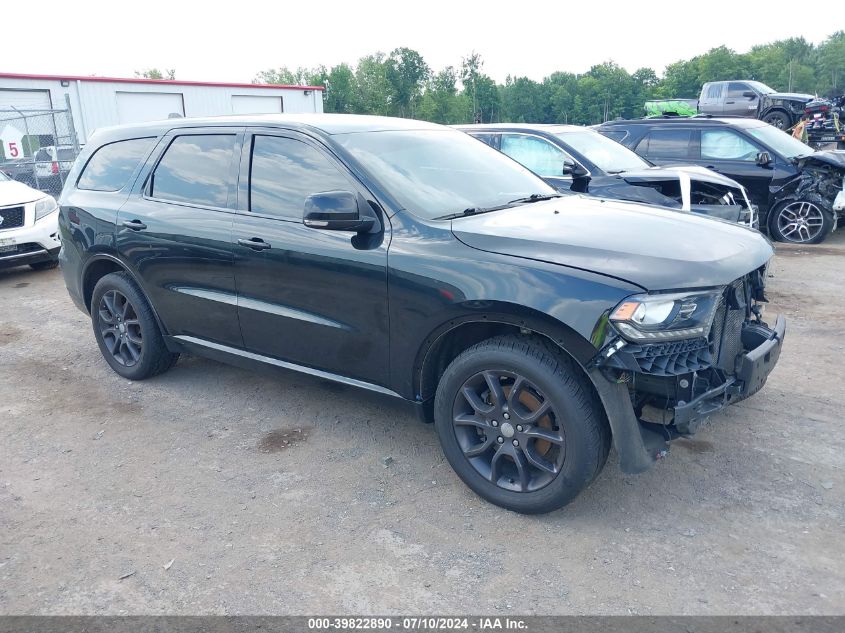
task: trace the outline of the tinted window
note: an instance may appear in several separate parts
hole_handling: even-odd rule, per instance
[[[657,158],[688,158],[691,133],[691,130],[675,129],[658,129],[650,132],[641,140],[637,147],[636,152],[641,155]]]
[[[537,174],[544,177],[563,177],[563,160],[572,160],[570,156],[560,149],[544,139],[532,136],[517,134],[503,134],[501,138],[501,151]]]
[[[747,84],[738,82],[730,82],[728,85],[728,91],[727,95],[730,99],[732,97],[736,98],[739,97],[743,97],[743,93],[751,90]]]
[[[48,150],[44,149],[39,149],[36,153],[35,160],[41,162],[48,162],[52,160],[52,156]]]
[[[512,200],[536,193],[553,195],[556,191],[535,175],[503,154],[459,131],[440,128],[436,129],[352,133],[335,135],[333,140],[344,147],[406,210],[429,219],[452,213],[459,213],[468,208],[485,208],[506,204]]]
[[[142,138],[116,142],[106,145],[97,150],[89,160],[80,177],[77,185],[78,189],[101,191],[118,191],[126,185],[132,173],[151,148],[155,138]]]
[[[626,138],[628,134],[626,130],[601,130],[600,133],[609,138],[617,142],[622,142]]]
[[[151,195],[156,198],[216,207],[227,207],[230,189],[234,184],[231,169],[236,137],[232,135],[186,135],[176,137],[165,152],[154,173],[151,188]]]
[[[702,130],[701,135],[701,159],[706,159],[723,160],[755,161],[758,151],[754,145],[738,134],[730,130]]]
[[[350,182],[327,157],[306,143],[294,139],[268,136],[255,136],[253,144],[250,179],[250,211],[271,214],[302,220],[305,198],[315,193],[337,190],[351,190]]]

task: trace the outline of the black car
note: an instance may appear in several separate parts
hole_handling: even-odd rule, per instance
[[[759,208],[761,228],[767,228],[774,240],[813,244],[823,241],[845,214],[845,152],[831,151],[817,151],[782,131],[761,121],[738,118],[713,118],[696,116],[688,118],[668,117],[613,121],[596,126],[598,131],[619,142],[656,164],[695,163],[719,172],[743,184],[748,191],[752,201]]]
[[[447,458],[465,483],[489,501],[520,512],[545,512],[567,503],[598,475],[614,442],[624,472],[641,472],[666,453],[666,439],[694,432],[709,413],[759,390],[778,360],[785,329],[782,317],[771,328],[759,318],[766,268],[773,252],[768,240],[751,229],[656,207],[559,194],[527,169],[459,131],[421,122],[349,115],[304,115],[177,120],[104,130],[93,136],[73,167],[61,198],[62,269],[70,296],[91,318],[95,338],[106,361],[120,375],[135,381],[167,371],[184,351],[252,367],[290,369],[404,399],[435,426]]]
[[[703,214],[755,227],[757,223],[754,210],[743,187],[733,180],[698,166],[677,166],[671,169],[656,167],[633,152],[588,128],[568,125],[504,124],[464,125],[455,127],[499,150],[535,172],[560,191],[569,191],[597,196],[659,205]]]

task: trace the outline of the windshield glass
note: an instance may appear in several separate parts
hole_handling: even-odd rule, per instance
[[[651,165],[635,153],[617,142],[604,136],[600,133],[587,130],[568,131],[555,134],[575,151],[581,154],[605,172],[618,172],[645,168]]]
[[[808,155],[815,152],[812,148],[783,131],[776,128],[770,125],[764,125],[759,127],[747,128],[747,132],[780,155],[789,158]]]
[[[0,181],[6,181],[11,179],[2,171],[0,171]]]
[[[526,197],[532,194],[555,195],[556,191],[533,173],[494,149],[462,132],[445,130],[428,130],[367,132],[334,135],[333,139],[351,153],[387,190],[404,208],[418,216],[431,219],[473,208],[487,208],[504,205],[517,198]]]
[[[750,85],[754,89],[762,93],[763,94],[767,94],[776,92],[775,90],[765,84],[761,82],[755,81],[749,81],[745,83]]]

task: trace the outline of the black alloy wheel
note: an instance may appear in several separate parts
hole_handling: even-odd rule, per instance
[[[126,296],[117,290],[111,290],[103,294],[98,306],[100,326],[100,333],[107,349],[117,363],[126,367],[132,367],[138,363],[143,352],[144,341],[139,319],[135,308]]]
[[[552,481],[560,471],[565,457],[565,436],[556,423],[557,414],[551,402],[540,389],[524,376],[512,371],[488,370],[476,374],[466,380],[455,398],[453,409],[453,422],[457,439],[465,457],[478,473],[500,488],[521,492],[529,492],[541,489]]]

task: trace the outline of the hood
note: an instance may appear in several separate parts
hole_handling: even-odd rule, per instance
[[[776,92],[772,93],[769,93],[764,96],[775,99],[796,100],[795,101],[807,102],[812,100],[816,98],[815,95],[806,94],[802,93],[787,93]]]
[[[736,181],[728,177],[701,166],[691,165],[665,165],[665,166],[648,169],[637,173],[647,174],[651,171],[655,170],[661,172],[670,172],[674,174],[677,172],[685,173],[693,180],[706,182],[714,184],[720,184],[728,187],[737,188],[741,188],[741,185]],[[627,176],[629,172],[622,174]]]
[[[551,200],[453,220],[452,232],[463,244],[485,251],[543,261],[614,277],[649,290],[685,289],[725,285],[766,263],[774,253],[768,240],[756,231],[727,222],[688,213],[631,203],[573,195]]]
[[[27,203],[45,197],[45,194],[20,182],[11,180],[9,181],[0,181],[0,207],[19,205]]]
[[[818,163],[835,167],[841,169],[845,169],[845,151],[838,151],[817,151],[803,158],[799,159],[799,164],[802,166],[808,163]]]

